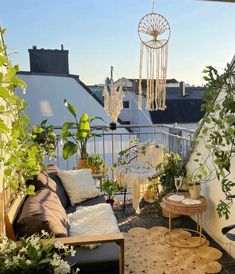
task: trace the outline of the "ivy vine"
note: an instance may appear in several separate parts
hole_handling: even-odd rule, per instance
[[[3,39],[3,35],[5,30],[0,28],[0,106],[0,167],[4,170],[3,183],[4,188],[10,188],[16,193],[24,191],[28,194],[34,193],[34,186],[26,186],[26,180],[33,177],[35,175],[41,170],[43,158],[37,146],[33,141],[31,132],[30,131],[30,122],[28,117],[24,112],[27,103],[19,97],[15,92],[15,88],[19,88],[23,91],[25,91],[26,86],[24,82],[16,76],[17,71],[19,71],[19,67],[17,65],[13,66],[8,58],[6,51],[6,46]]]
[[[220,217],[224,216],[228,220],[230,213],[230,208],[232,204],[232,199],[228,197],[232,194],[235,183],[231,178],[231,161],[235,155],[235,88],[233,67],[228,64],[224,70],[223,74],[219,74],[217,70],[211,66],[206,67],[204,71],[205,75],[204,78],[206,82],[205,89],[206,89],[204,97],[205,102],[202,106],[202,110],[206,110],[206,115],[203,120],[203,125],[201,129],[201,133],[199,137],[205,140],[205,146],[208,150],[214,166],[214,170],[217,178],[221,183],[222,190],[225,195],[225,199],[220,201],[216,209],[219,216]],[[205,166],[201,163],[204,169],[205,171]],[[224,93],[224,97],[220,95]],[[207,162],[208,157],[206,159]]]

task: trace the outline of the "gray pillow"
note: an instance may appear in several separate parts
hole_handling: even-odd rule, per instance
[[[16,222],[17,232],[19,232],[19,236],[29,236],[35,233],[40,233],[42,229],[55,234],[56,237],[67,237],[69,232],[69,227],[68,218],[66,213],[56,193],[46,188],[42,188],[35,193],[35,195],[29,196],[24,203],[20,214]]]

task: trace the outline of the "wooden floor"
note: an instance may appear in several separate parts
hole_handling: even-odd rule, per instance
[[[127,203],[125,210],[125,213],[123,210],[122,201],[120,200],[115,202],[114,209],[115,214],[118,221],[119,227],[122,232],[126,232],[130,229],[134,227],[139,227],[150,228],[154,226],[163,226],[168,227],[168,219],[157,215],[156,207],[152,204],[142,202],[140,206],[141,206],[141,213],[137,216],[130,203]],[[215,247],[219,249],[223,252],[223,257],[218,261],[222,264],[223,268],[220,273],[225,274],[235,274],[235,260],[231,257],[223,250],[221,248],[210,236],[203,232],[203,233],[209,241],[211,246]],[[192,219],[187,216],[183,216],[173,220],[173,228],[181,228],[196,229],[196,223]]]

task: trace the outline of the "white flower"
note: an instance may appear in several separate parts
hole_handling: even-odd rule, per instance
[[[71,246],[69,251],[71,254],[71,256],[75,256],[76,254],[76,249],[75,251],[73,246]]]
[[[59,255],[56,253],[54,255],[53,253],[53,258],[51,259],[50,264],[53,266],[59,266],[60,262],[60,258],[61,259]]]
[[[32,263],[32,261],[28,259],[24,262],[28,265],[31,265]]]
[[[66,249],[65,245],[60,242],[55,242],[54,244],[55,248],[60,249]]]
[[[41,233],[43,237],[49,237],[49,233],[44,230],[41,230]]]
[[[3,254],[9,254],[17,248],[17,246],[15,242],[10,240],[8,240],[8,238],[4,236],[3,238],[2,236],[2,241],[0,245],[0,253]]]
[[[27,254],[28,252],[28,250],[24,247],[22,247],[19,251],[19,253],[23,253]]]
[[[54,274],[65,274],[70,273],[71,269],[69,264],[67,264],[69,263],[63,260],[60,260],[59,263],[58,267],[54,268]]]

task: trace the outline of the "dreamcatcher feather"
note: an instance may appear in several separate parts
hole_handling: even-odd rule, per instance
[[[121,111],[123,108],[123,101],[124,93],[122,87],[114,84],[112,78],[111,80],[107,79],[109,80],[106,80],[103,91],[104,103],[104,108],[108,115],[111,117],[112,121],[112,122],[116,123],[119,115]]]
[[[164,17],[157,13],[151,13],[146,15],[141,19],[138,27],[138,31],[139,37],[141,41],[140,46],[140,54],[139,77],[139,81],[138,88],[139,92],[138,101],[138,109],[141,110],[142,108],[142,90],[143,68],[144,58],[146,63],[146,109],[151,110],[166,110],[166,103],[165,105],[166,98],[166,87],[167,65],[168,47],[168,43],[170,35],[170,27],[168,21]]]

